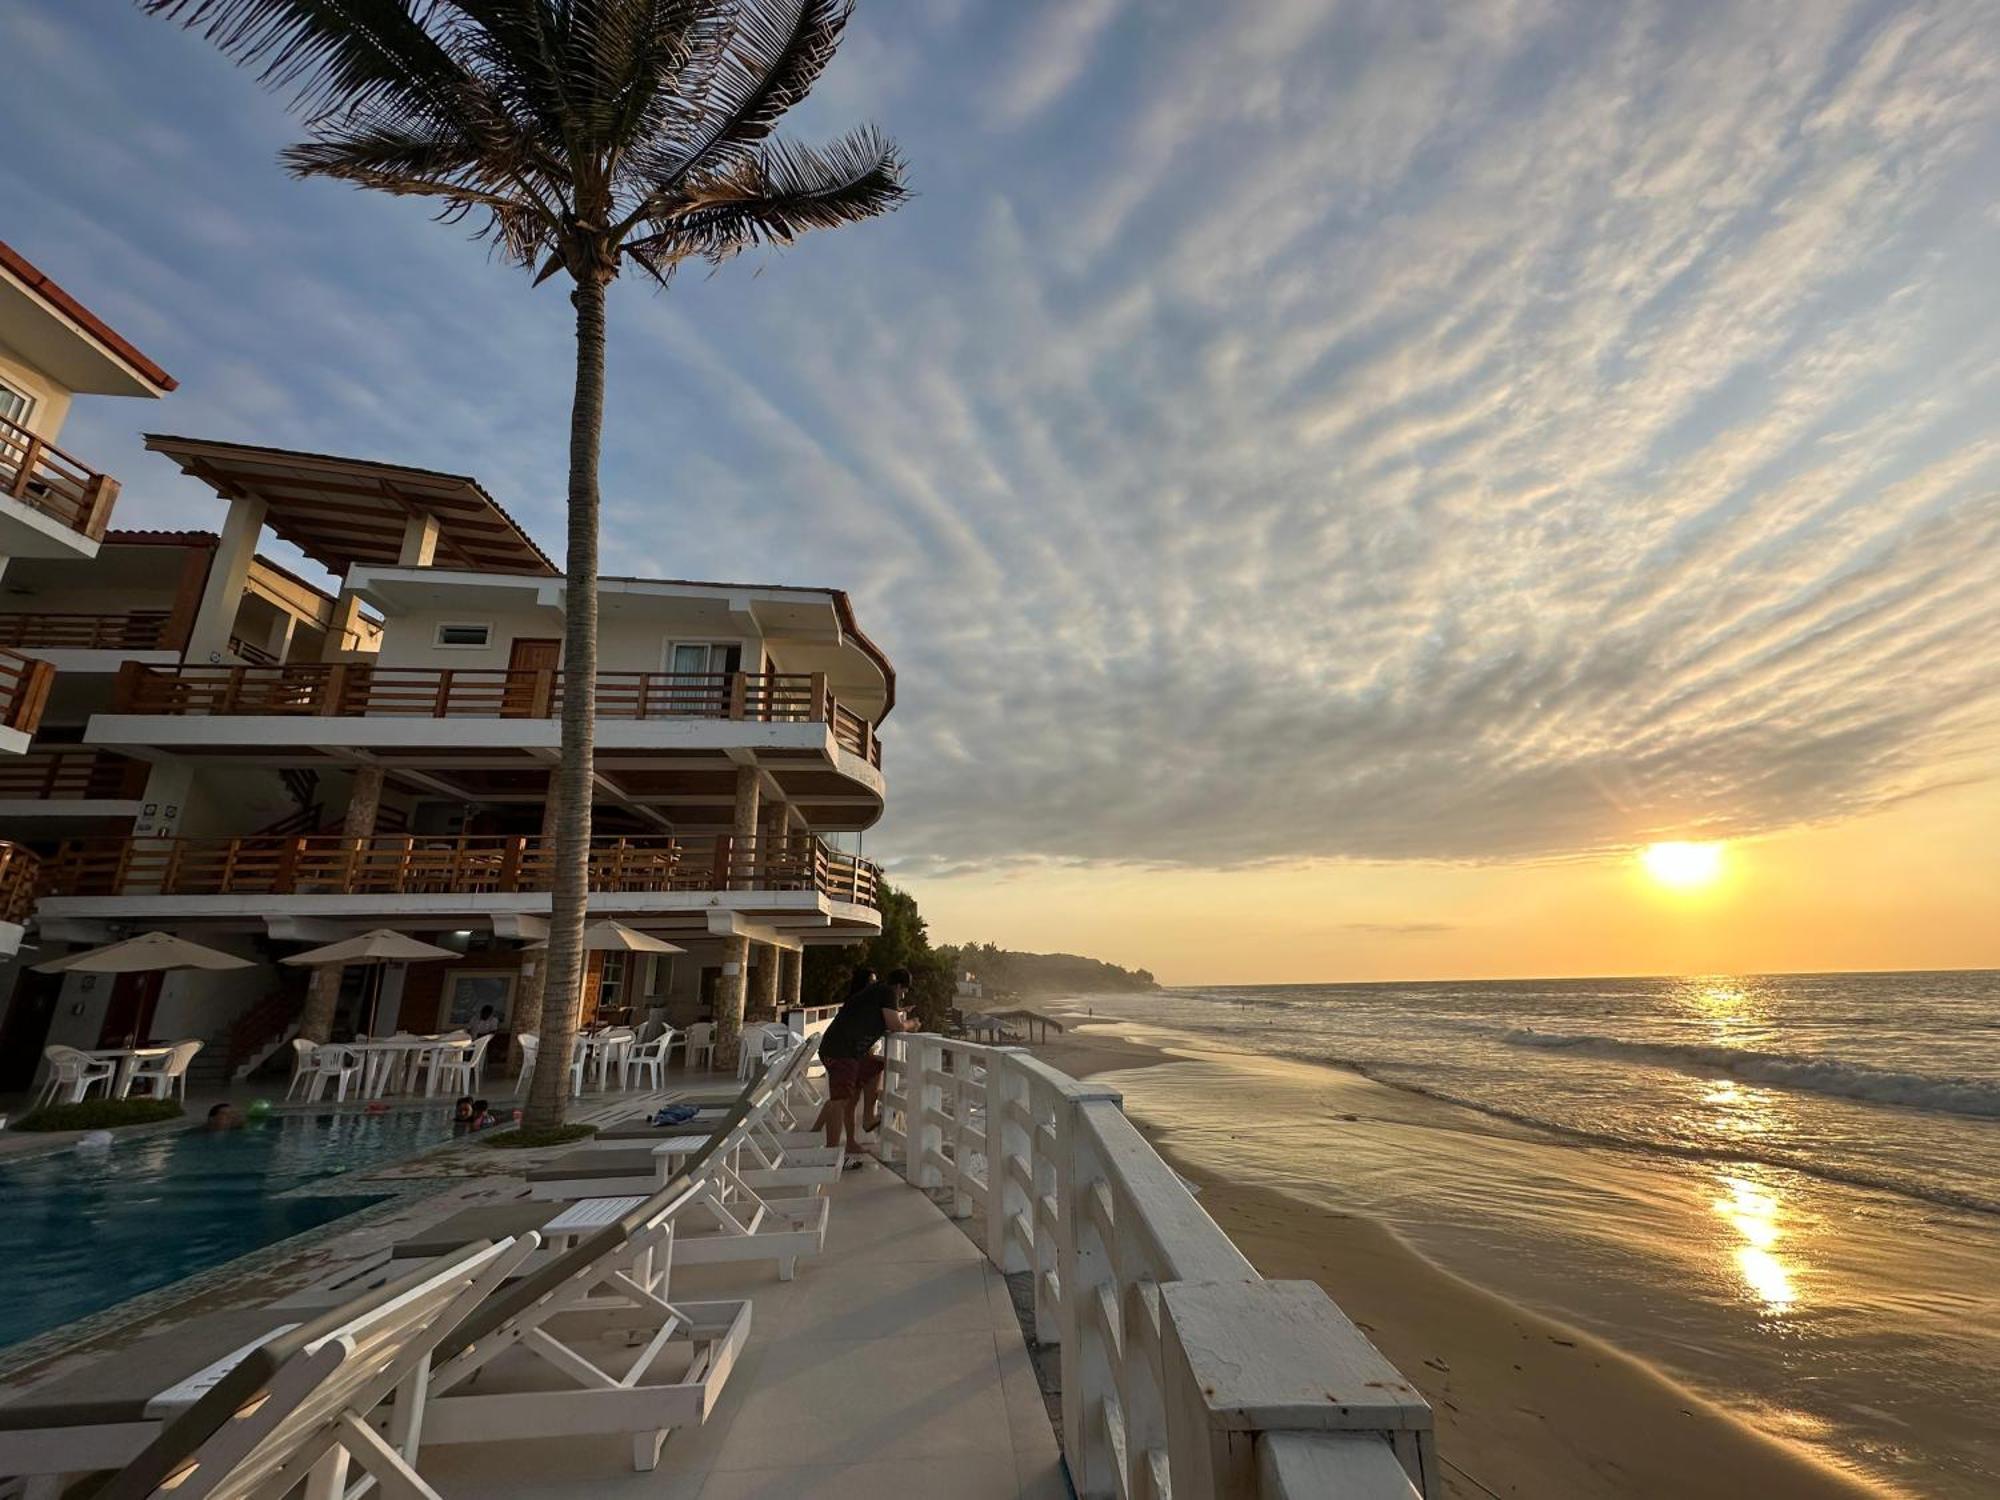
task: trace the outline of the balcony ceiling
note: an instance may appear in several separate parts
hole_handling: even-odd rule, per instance
[[[0,241],[0,339],[23,360],[74,393],[156,397],[177,388],[173,378],[13,248]]]

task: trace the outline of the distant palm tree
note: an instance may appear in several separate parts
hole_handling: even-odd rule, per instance
[[[777,121],[807,94],[837,49],[853,0],[138,0],[144,10],[199,28],[235,62],[260,67],[265,85],[292,91],[311,138],[280,153],[293,175],[336,177],[377,191],[437,199],[448,223],[471,217],[508,260],[536,270],[536,283],[565,271],[573,282],[577,351],[570,443],[564,683],[558,795],[567,810],[559,831],[539,1055],[523,1129],[551,1129],[565,1118],[570,1051],[579,1015],[593,779],[600,445],[604,397],[607,287],[628,258],[662,284],[689,258],[718,263],[751,246],[788,244],[806,230],[852,223],[892,209],[904,196],[901,159],[892,141],[865,127],[817,150],[772,139]]]

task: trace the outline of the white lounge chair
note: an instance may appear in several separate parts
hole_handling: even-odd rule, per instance
[[[128,1083],[128,1097],[136,1093],[139,1097],[170,1098],[177,1092],[184,1102],[186,1095],[186,1074],[193,1057],[202,1050],[204,1043],[200,1040],[187,1040],[176,1043],[166,1054],[156,1058],[140,1058],[135,1064]]]
[[[47,1107],[67,1090],[67,1097],[60,1102],[79,1103],[87,1096],[91,1088],[101,1083],[109,1097],[117,1069],[113,1062],[94,1058],[77,1048],[57,1044],[46,1047],[44,1053],[49,1069],[46,1081],[37,1102],[36,1108]]]
[[[668,1279],[677,1238],[676,1221],[698,1198],[698,1185],[681,1178],[510,1286],[467,1319],[455,1343],[459,1351],[434,1369],[426,1416],[425,1442],[446,1443],[629,1434],[635,1470],[651,1471],[672,1428],[704,1422],[749,1337],[752,1310],[749,1300],[672,1302]],[[689,1346],[679,1374],[658,1378],[664,1355],[675,1344]]]
[[[471,1244],[329,1310],[235,1309],[194,1318],[31,1390],[0,1408],[0,1473],[24,1478],[26,1500],[62,1494],[66,1476],[117,1468],[96,1500],[141,1500],[282,1494],[310,1476],[309,1495],[339,1496],[350,1461],[376,1476],[385,1497],[431,1495],[415,1474],[428,1357],[441,1340],[510,1275],[540,1243],[532,1233],[518,1241]],[[393,1392],[397,1397],[384,1442],[372,1415]]]

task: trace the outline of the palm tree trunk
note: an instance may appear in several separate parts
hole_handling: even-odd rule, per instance
[[[584,278],[571,294],[576,313],[577,361],[570,441],[567,572],[560,760],[556,779],[560,806],[538,1061],[521,1127],[528,1133],[555,1128],[563,1123],[570,1086],[569,1058],[580,1015],[582,965],[591,829],[597,628],[597,577],[599,509],[599,461],[604,399],[606,285],[596,278]]]

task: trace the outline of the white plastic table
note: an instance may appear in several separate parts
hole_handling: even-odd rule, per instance
[[[136,1065],[140,1060],[164,1057],[172,1051],[171,1045],[150,1046],[91,1050],[86,1055],[95,1060],[115,1063],[117,1070],[112,1081],[112,1097],[120,1099],[128,1098]]]

